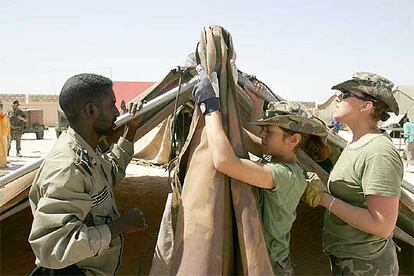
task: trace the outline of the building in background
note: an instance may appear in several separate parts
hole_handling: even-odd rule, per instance
[[[45,126],[53,127],[57,124],[58,118],[58,95],[34,94],[11,94],[13,93],[5,94],[0,93],[0,99],[3,103],[5,112],[12,110],[12,103],[16,98],[20,103],[20,107],[23,109],[43,109],[44,122]],[[120,81],[113,81],[113,87],[117,102],[117,108],[123,98],[127,103],[150,87],[155,82],[142,82]]]

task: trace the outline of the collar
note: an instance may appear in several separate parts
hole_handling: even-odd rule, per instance
[[[368,133],[364,135],[358,140],[352,143],[347,144],[347,148],[351,150],[358,149],[366,145],[372,141],[380,137],[385,137],[391,140],[392,141],[391,137],[386,133],[387,132],[382,130],[382,133]]]
[[[68,134],[75,140],[76,144],[88,152],[88,155],[93,158],[97,161],[101,159],[102,152],[98,149],[96,149],[94,150],[73,128],[69,127],[67,131]]]

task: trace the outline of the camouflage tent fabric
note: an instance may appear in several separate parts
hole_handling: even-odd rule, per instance
[[[272,271],[262,231],[259,212],[256,206],[254,194],[250,186],[230,178],[216,171],[209,153],[206,135],[204,128],[205,123],[198,107],[193,115],[189,137],[180,154],[176,169],[174,191],[168,200],[161,227],[151,271],[151,275],[221,275],[236,274],[271,275]],[[238,106],[237,79],[237,71],[235,64],[236,55],[232,43],[232,39],[229,33],[220,26],[204,27],[198,47],[198,55],[199,61],[209,75],[216,70],[220,81],[220,98],[223,116],[223,124],[225,129],[237,155],[241,157],[247,157],[247,151],[243,148]]]
[[[159,165],[168,164],[171,152],[172,126],[172,116],[170,116],[156,127],[146,134],[140,139],[134,143],[134,153],[133,157],[144,161],[153,164]]]

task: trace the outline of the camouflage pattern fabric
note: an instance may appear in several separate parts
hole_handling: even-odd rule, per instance
[[[15,110],[17,111],[10,111],[8,115],[10,124],[11,131],[17,133],[23,133],[23,128],[25,124],[25,123],[18,118],[19,116],[25,118],[27,117],[24,112],[20,109]]]
[[[274,275],[283,276],[293,276],[294,274],[294,268],[295,266],[292,261],[290,256],[289,256],[284,260],[280,261],[273,266],[273,269]]]
[[[394,242],[390,242],[383,254],[379,257],[375,259],[371,260],[366,260],[351,258],[345,258],[337,257],[330,255],[329,257],[332,275],[348,275],[359,276],[382,275],[399,275],[399,270],[398,259]]]
[[[373,73],[363,72],[354,73],[352,79],[338,84],[331,88],[335,90],[346,91],[354,91],[362,93],[367,94],[385,103],[389,108],[389,110],[393,112],[398,115],[399,111],[398,104],[393,94],[392,88],[395,87],[393,83],[387,79],[379,75]]]
[[[21,140],[23,133],[19,131],[17,131],[11,130],[11,141],[14,140],[16,141],[16,151],[19,152],[21,151]],[[9,149],[10,151],[11,144],[9,144]]]
[[[172,126],[172,117],[171,115],[166,119],[158,126],[149,132],[143,137],[134,143],[134,153],[133,157],[140,159],[141,162],[145,163],[162,165],[168,163],[171,152]]]
[[[315,117],[313,117],[311,112],[307,112],[299,103],[293,102],[282,101],[280,102],[270,102],[266,110],[265,116],[264,118],[252,123],[258,125],[277,125],[283,128],[307,134],[316,135],[316,136],[325,137],[328,135],[327,132],[326,127],[322,121]]]
[[[208,147],[206,134],[204,130],[205,122],[200,110],[196,108],[192,118],[189,136],[180,154],[175,171],[175,191],[182,191],[173,193],[177,197],[172,199],[172,211],[170,217],[165,212],[165,217],[170,219],[174,233],[169,234],[174,236],[172,242],[162,243],[162,239],[168,241],[168,235],[160,233],[157,248],[161,250],[163,245],[172,243],[173,251],[170,262],[168,252],[159,252],[154,256],[151,274],[164,275],[225,275],[234,274],[269,275],[273,274],[272,267],[269,260],[261,226],[260,216],[252,189],[247,185],[231,179],[215,170]],[[198,49],[197,58],[210,77],[214,70],[218,74],[220,85],[220,98],[223,116],[223,125],[238,156],[248,158],[247,151],[243,148],[236,90],[240,89],[237,85],[237,70],[234,63],[236,55],[234,51],[230,34],[222,28],[217,26],[211,26],[203,29]],[[163,260],[158,256],[166,256]]]

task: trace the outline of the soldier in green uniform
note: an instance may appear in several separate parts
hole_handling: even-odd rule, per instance
[[[389,117],[387,111],[391,111],[398,115],[399,109],[392,92],[393,83],[379,75],[371,73],[360,72],[354,74],[353,78],[331,88],[340,91],[336,100],[337,108],[334,114],[335,118],[344,123],[351,129],[353,136],[351,142],[346,146],[330,174],[328,183],[329,193],[319,182],[311,183],[306,189],[306,201],[312,206],[321,205],[327,209],[324,220],[323,243],[324,249],[329,256],[333,275],[398,275],[399,269],[395,245],[392,239],[392,234],[396,224],[403,173],[403,165],[400,157],[391,139],[387,133],[378,129],[377,124],[379,120],[386,121]]]
[[[193,93],[196,101],[205,115],[207,137],[209,147],[215,168],[219,171],[231,177],[258,188],[259,202],[264,234],[270,260],[276,275],[293,275],[293,265],[290,259],[290,231],[296,216],[296,208],[306,188],[306,183],[303,170],[298,164],[296,154],[299,148],[317,148],[328,153],[327,145],[323,143],[322,138],[327,136],[327,131],[321,122],[307,114],[298,104],[283,102],[273,102],[269,104],[264,118],[253,122],[255,126],[261,126],[260,138],[250,134],[252,146],[249,150],[259,156],[266,154],[261,163],[237,157],[223,129],[221,117],[219,100],[214,89],[214,80],[212,85],[204,69],[198,68],[201,82],[195,86]],[[261,117],[263,107],[263,100],[250,92],[249,94],[254,103],[254,110],[259,112],[252,117]],[[260,84],[255,84],[258,92],[262,89]],[[310,143],[314,143],[315,147],[306,147]]]
[[[13,110],[9,112],[8,117],[9,117],[11,133],[11,140],[15,140],[16,142],[16,156],[21,157],[21,139],[24,132],[23,128],[26,122],[27,124],[27,119],[25,114],[20,108],[19,102],[16,98],[16,100],[14,100],[12,104],[12,108]]]
[[[121,234],[146,229],[143,213],[137,208],[120,215],[117,209],[112,188],[124,178],[126,168],[132,157],[133,151],[133,141],[140,119],[135,119],[129,122],[124,131],[123,135],[113,130],[115,120],[119,113],[115,105],[115,99],[111,80],[102,76],[91,74],[80,74],[69,78],[64,85],[59,97],[59,103],[69,122],[70,127],[67,132],[62,134],[45,159],[34,179],[29,196],[30,204],[34,219],[29,237],[29,241],[36,257],[37,268],[32,275],[114,275],[120,265],[122,241]],[[109,136],[112,141],[117,141],[110,151],[103,153],[98,145],[102,136]],[[133,113],[137,110],[137,104],[129,109]]]

